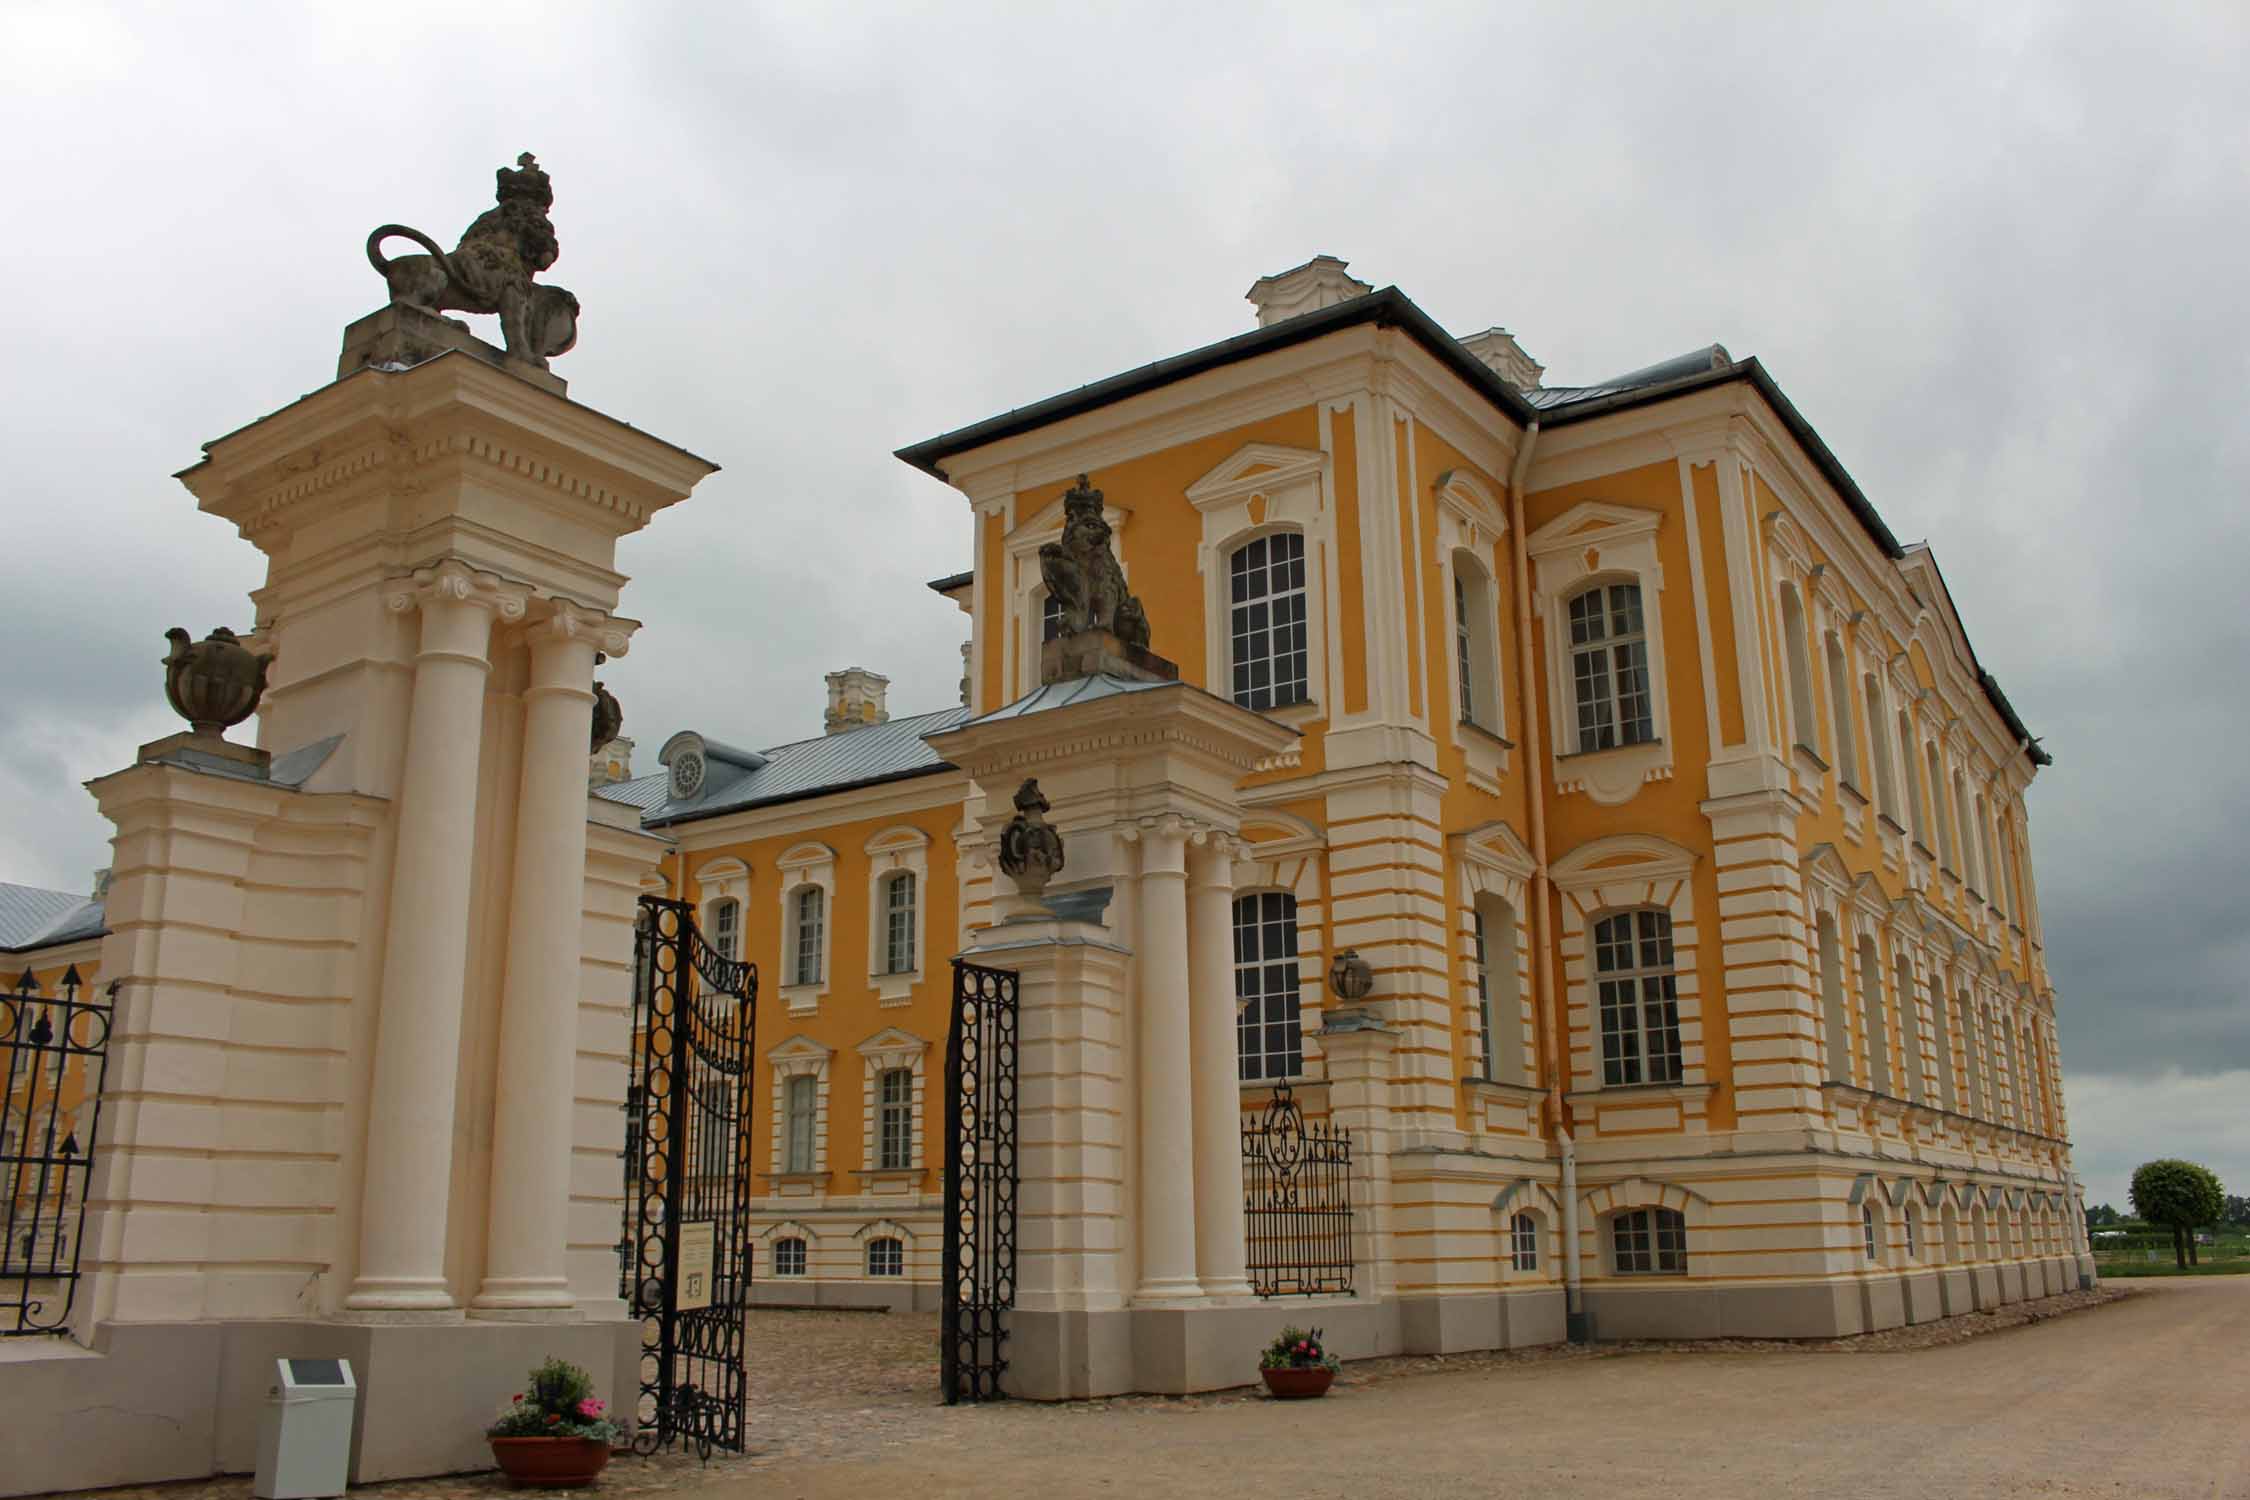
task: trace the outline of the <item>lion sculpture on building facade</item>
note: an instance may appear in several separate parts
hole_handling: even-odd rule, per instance
[[[499,315],[508,354],[542,369],[576,343],[579,302],[569,290],[533,281],[559,258],[559,242],[547,211],[554,202],[550,179],[529,152],[519,155],[517,169],[498,169],[495,206],[477,217],[450,255],[421,230],[390,223],[373,230],[366,245],[369,261],[386,282],[392,303],[440,316],[449,311]],[[429,253],[388,259],[380,251],[383,241],[400,236],[422,245]]]

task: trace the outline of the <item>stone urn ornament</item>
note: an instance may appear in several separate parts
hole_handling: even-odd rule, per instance
[[[623,719],[622,708],[618,701],[606,688],[603,682],[597,679],[593,683],[594,701],[591,711],[591,740],[590,753],[597,753],[618,736],[622,729]],[[596,664],[600,665],[608,659],[604,653],[596,653]]]
[[[185,629],[175,626],[165,633],[172,649],[164,659],[166,696],[173,710],[188,721],[194,733],[223,739],[225,730],[247,719],[256,709],[266,685],[271,658],[250,651],[229,628],[217,627],[202,642],[193,642]]]
[[[1065,857],[1060,835],[1043,818],[1052,807],[1041,792],[1037,780],[1026,778],[1014,796],[1015,815],[1003,829],[999,841],[998,861],[1000,869],[1012,879],[1021,894],[1036,899],[1054,875],[1064,869]]]

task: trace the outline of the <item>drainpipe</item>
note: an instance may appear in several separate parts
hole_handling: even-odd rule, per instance
[[[1579,1214],[1575,1145],[1566,1117],[1561,1085],[1564,1057],[1560,1033],[1560,1008],[1555,999],[1550,913],[1551,898],[1544,807],[1544,767],[1536,690],[1537,664],[1533,648],[1524,488],[1541,424],[1535,419],[1526,427],[1508,479],[1519,654],[1519,707],[1533,870],[1530,911],[1535,956],[1535,999],[1543,1018],[1548,1120],[1560,1145],[1567,1337],[1579,1342],[1585,1335],[1580,1269]]]

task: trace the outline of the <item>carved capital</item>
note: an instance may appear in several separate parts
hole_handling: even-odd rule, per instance
[[[558,597],[541,601],[533,610],[533,619],[526,632],[536,641],[585,641],[604,657],[617,658],[628,654],[631,640],[642,622],[617,616]]]
[[[499,622],[516,622],[525,619],[532,596],[530,588],[450,558],[391,581],[383,596],[386,609],[401,614],[450,603],[470,605],[490,610]]]

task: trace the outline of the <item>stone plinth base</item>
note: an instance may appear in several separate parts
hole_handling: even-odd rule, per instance
[[[90,1349],[61,1341],[10,1340],[0,1356],[0,1476],[0,1496],[69,1491],[251,1472],[275,1358],[349,1359],[359,1387],[350,1478],[354,1484],[490,1467],[482,1428],[533,1367],[551,1354],[584,1366],[615,1410],[629,1416],[637,1397],[638,1326],[627,1322],[391,1324],[275,1320],[220,1323],[104,1324]],[[85,1427],[89,1411],[111,1414],[96,1432]]]
[[[1108,631],[1091,630],[1044,642],[1041,651],[1041,683],[1050,683],[1102,675],[1145,681],[1177,681],[1179,676],[1177,664],[1142,647],[1130,644]]]
[[[1285,1326],[1318,1327],[1328,1348],[1345,1361],[1394,1355],[1524,1347],[1562,1340],[1564,1318],[1562,1290],[1544,1287],[1519,1292],[1369,1300],[1350,1298],[1290,1298],[1201,1306],[1053,1312],[1011,1312],[1004,1388],[1014,1397],[1043,1400],[1086,1399],[1127,1393],[1186,1394],[1258,1383],[1258,1354]]]
[[[558,396],[567,394],[567,383],[552,372],[509,356],[506,350],[477,338],[463,322],[393,303],[346,326],[337,371],[338,380],[367,367],[407,368],[451,352],[463,352]]]
[[[140,763],[170,763],[193,769],[260,780],[268,779],[271,769],[271,755],[262,749],[234,743],[219,736],[188,731],[180,731],[140,746],[135,760]]]

